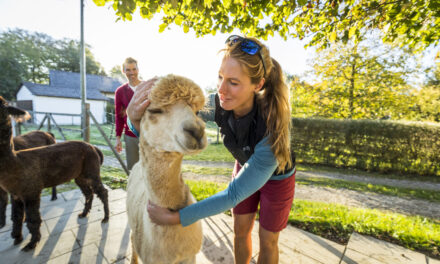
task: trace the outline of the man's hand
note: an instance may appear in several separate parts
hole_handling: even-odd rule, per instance
[[[148,98],[149,93],[154,84],[158,80],[157,76],[147,81],[142,82],[138,85],[130,102],[127,108],[127,114],[131,122],[138,132],[140,129],[140,121],[146,109],[150,103],[150,101]]]
[[[119,136],[117,136],[116,139],[116,143],[115,148],[118,153],[120,153],[122,150],[122,144],[121,140]]]

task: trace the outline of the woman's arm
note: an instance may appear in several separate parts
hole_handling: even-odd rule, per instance
[[[267,141],[267,136],[256,145],[254,153],[241,169],[237,176],[232,180],[227,189],[216,194],[206,199],[185,207],[178,212],[173,212],[155,205],[149,205],[148,210],[151,219],[158,224],[178,224],[179,222],[184,226],[189,225],[203,218],[223,212],[232,208],[261,188],[270,178],[278,166],[276,159]],[[179,217],[180,221],[176,221],[175,217]]]

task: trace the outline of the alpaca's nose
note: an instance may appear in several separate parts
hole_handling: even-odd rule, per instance
[[[183,127],[184,132],[189,134],[192,137],[198,141],[199,141],[203,138],[204,134],[204,126],[200,124],[198,123],[200,122],[194,123],[190,122],[192,123],[185,123]]]

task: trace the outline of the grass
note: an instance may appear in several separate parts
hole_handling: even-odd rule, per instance
[[[436,258],[440,258],[439,248],[440,242],[440,221],[432,219],[416,216],[406,216],[401,214],[384,212],[373,209],[352,208],[344,206],[319,202],[314,202],[295,199],[288,220],[290,224],[299,228],[340,243],[346,244],[351,233],[355,231],[359,233],[375,237],[379,239],[398,244],[412,250],[416,250],[427,254]],[[186,181],[197,201],[206,198],[226,188],[228,185],[204,181],[192,181],[188,180]]]
[[[209,175],[223,175],[230,176],[232,173],[232,168],[211,167],[205,167],[193,165],[183,165],[182,168],[182,172],[191,172],[196,174]]]
[[[199,153],[195,155],[184,156],[184,160],[193,160],[204,161],[225,162],[234,162],[235,160],[231,154],[227,151],[226,147],[222,144],[209,144],[206,149]]]
[[[60,125],[67,140],[83,140],[80,132],[80,127],[77,125]],[[90,143],[97,145],[107,145],[107,144],[101,133],[100,133],[98,129],[95,125],[91,125],[90,138]],[[103,130],[112,143],[113,145],[115,142],[115,134],[114,127],[110,124],[104,124],[100,125]],[[35,130],[39,127],[36,125],[27,125],[22,127],[22,134],[31,131]],[[63,138],[60,133],[56,127],[52,127],[51,132],[56,136],[54,137],[59,140]],[[47,125],[45,124],[40,130],[47,131]],[[112,138],[110,139],[111,134]]]
[[[60,185],[56,186],[57,192],[57,194],[79,188],[74,182],[72,179],[70,182],[67,182]],[[41,196],[51,196],[52,194],[52,187],[43,189]]]
[[[111,188],[114,189],[122,188],[122,189],[126,190],[127,178],[127,176],[123,170],[121,169],[108,166],[102,166],[101,169],[101,176],[102,182]]]

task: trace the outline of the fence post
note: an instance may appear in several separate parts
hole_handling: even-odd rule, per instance
[[[46,113],[46,117],[48,122],[47,123],[47,131],[50,132],[51,132],[51,119],[49,118],[49,114]]]
[[[40,130],[44,124],[45,120],[47,119],[47,115],[45,115],[39,126],[37,130]]]
[[[64,141],[66,141],[66,138],[63,132],[62,131],[61,127],[57,124],[52,114],[50,112],[49,117],[50,117],[49,120],[51,119],[53,122],[56,128],[57,128],[61,135]]]
[[[105,140],[119,162],[122,168],[123,168],[127,175],[129,175],[129,171],[119,154],[115,149],[114,147],[104,132],[94,116],[93,115],[93,114],[88,111],[88,114],[92,119],[102,136]]]
[[[84,141],[89,142],[90,142],[90,114],[89,116],[90,110],[90,105],[91,104],[87,103],[85,105],[86,110],[85,113],[85,120],[84,137]]]

